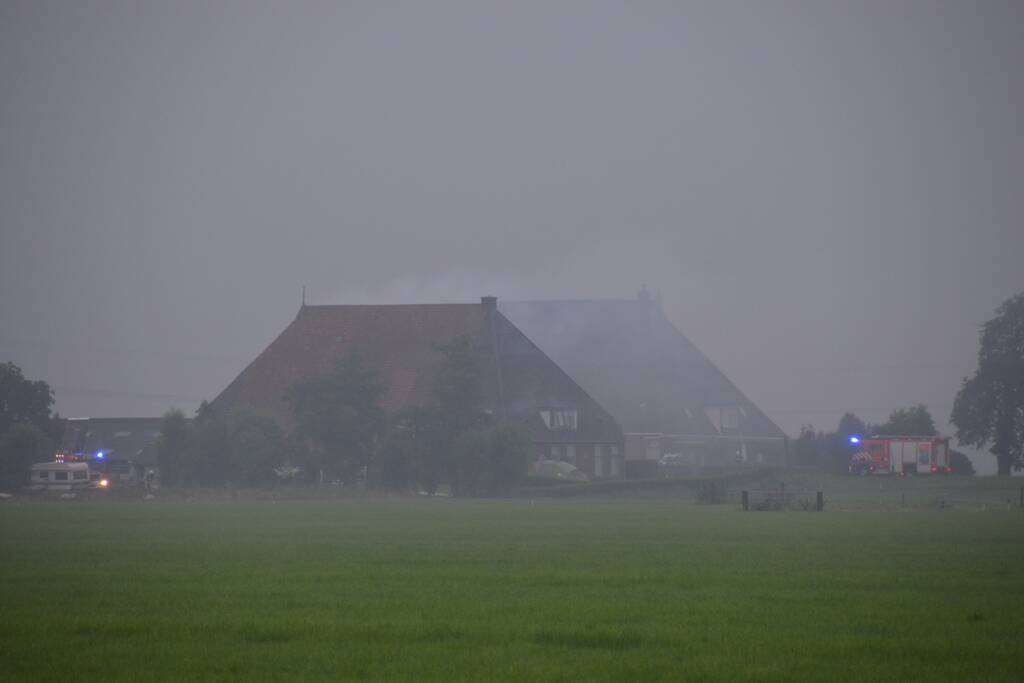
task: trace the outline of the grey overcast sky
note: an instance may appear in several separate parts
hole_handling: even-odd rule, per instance
[[[926,402],[944,428],[959,381],[974,368],[978,325],[1024,284],[1024,8],[1020,1],[750,2],[126,2],[1,0],[0,9],[0,356],[56,387],[57,409],[64,415],[155,415],[213,397],[295,316],[304,284],[311,303],[474,301],[484,293],[512,299],[632,297],[643,283],[661,294],[668,316],[792,436],[806,423],[831,429],[845,409],[879,422],[895,407]]]

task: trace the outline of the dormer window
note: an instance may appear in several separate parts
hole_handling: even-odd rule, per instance
[[[541,409],[539,413],[548,430],[553,431],[575,431],[578,427],[578,411],[574,409]]]
[[[714,426],[721,433],[739,430],[740,410],[739,406],[709,406],[704,408],[705,414]]]

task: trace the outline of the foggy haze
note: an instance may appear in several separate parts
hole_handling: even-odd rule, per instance
[[[503,299],[633,298],[642,284],[661,295],[666,315],[791,437],[805,424],[831,430],[845,410],[879,423],[896,407],[926,402],[943,433],[961,378],[975,369],[978,328],[1001,301],[1024,288],[1024,40],[1024,6],[1017,2],[387,3],[5,2],[0,19],[0,358],[53,385],[61,415],[149,416],[214,397],[296,316],[303,284],[310,303],[471,302],[488,293]],[[994,471],[994,457],[975,460],[981,472]]]

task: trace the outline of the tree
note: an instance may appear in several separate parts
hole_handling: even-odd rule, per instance
[[[272,418],[240,413],[228,417],[226,426],[228,449],[226,461],[228,466],[226,480],[234,484],[248,486],[266,486],[274,483],[276,477],[275,468],[283,464],[289,455],[284,430]]]
[[[858,417],[852,413],[848,412],[843,414],[840,420],[835,433],[848,443],[850,436],[862,437],[866,436],[869,429],[867,425]]]
[[[461,337],[447,344],[437,346],[435,350],[444,356],[432,386],[432,400],[439,412],[439,416],[454,439],[464,431],[484,426],[491,421],[490,415],[483,409],[482,372],[477,353],[470,338]]]
[[[475,492],[490,487],[480,483],[479,477],[491,469],[489,464],[490,450],[474,439],[487,439],[487,430],[493,422],[490,412],[483,408],[482,370],[479,363],[479,355],[471,338],[464,336],[434,348],[442,357],[432,383],[428,405],[410,408],[395,416],[389,433],[383,444],[373,471],[373,485],[393,490],[406,490],[416,484],[429,493],[434,493],[441,482],[446,482],[463,495],[479,495]]]
[[[850,458],[857,448],[850,441],[851,436],[863,437],[869,432],[869,428],[862,420],[852,413],[846,413],[841,417],[835,432],[815,432],[813,426],[808,425],[803,427],[800,435],[793,444],[795,462],[802,466],[816,467],[824,471],[840,474],[849,472]]]
[[[8,362],[0,365],[0,489],[17,489],[26,484],[30,476],[32,463],[52,459],[54,445],[60,435],[61,425],[59,418],[49,410],[53,404],[53,392],[45,381],[32,381],[25,378],[20,367]]]
[[[46,382],[41,380],[33,381],[26,379],[18,366],[10,362],[0,364],[0,434],[4,434],[15,424],[29,424],[34,426],[44,434],[55,439],[59,436],[58,418],[50,412],[54,401],[52,390]]]
[[[932,417],[926,405],[919,404],[908,408],[901,408],[892,412],[886,423],[874,427],[873,432],[878,435],[893,436],[915,436],[932,437],[938,434]]]
[[[416,464],[419,459],[419,446],[414,425],[403,419],[389,431],[380,448],[371,471],[370,484],[376,488],[401,492],[410,490],[417,481]]]
[[[527,474],[528,460],[532,445],[532,437],[528,430],[522,426],[510,423],[503,423],[491,430],[489,456],[490,494],[506,494],[511,487],[525,478]]]
[[[818,434],[812,425],[803,425],[799,436],[793,443],[793,462],[797,465],[803,467],[808,467],[817,466],[819,462]]]
[[[528,456],[532,442],[530,434],[519,425],[503,424],[492,428],[477,428],[463,432],[456,441],[454,447],[454,463],[452,480],[453,492],[458,496],[488,496],[506,493],[516,483],[526,476]]]
[[[175,409],[167,412],[163,415],[157,445],[157,460],[162,484],[172,486],[184,484],[191,474],[190,459],[191,440],[187,421],[182,411]]]
[[[384,433],[386,425],[386,415],[379,403],[386,390],[375,370],[366,367],[357,353],[351,353],[337,363],[333,372],[327,375],[308,378],[295,384],[287,393],[296,422],[296,433],[310,443],[311,461],[306,466],[325,473],[329,477],[338,477],[350,481],[360,476],[370,463],[378,440]]]
[[[0,436],[0,491],[14,490],[21,487],[30,480],[32,463],[53,460],[53,441],[33,424],[19,422],[14,424]]]
[[[997,457],[997,467],[999,476],[1009,476],[1012,469],[1024,469],[1024,291],[1003,302],[997,310],[995,317],[985,323],[981,329],[977,369],[972,377],[965,377],[954,404],[951,420],[957,428],[956,435],[960,443],[979,448],[986,448]]]
[[[453,494],[457,496],[475,496],[482,495],[488,484],[486,480],[490,445],[489,435],[485,429],[471,429],[459,434],[452,447],[453,453],[453,460],[450,479]]]
[[[444,357],[433,381],[431,394],[432,404],[418,413],[419,431],[425,435],[418,469],[422,484],[429,492],[440,481],[446,480],[455,487],[458,476],[458,461],[457,444],[461,436],[469,431],[482,429],[492,424],[492,415],[483,408],[483,374],[477,351],[470,336],[462,336],[446,344],[436,346],[435,350]]]
[[[375,468],[375,486],[398,491],[409,490],[417,484],[425,491],[431,494],[435,493],[439,483],[446,478],[451,469],[451,439],[440,410],[435,406],[425,406],[406,409],[394,417],[391,428],[378,454],[378,462]]]
[[[211,411],[204,401],[191,424],[190,448],[186,449],[188,472],[187,480],[190,485],[220,487],[232,479],[231,467],[232,453],[231,428],[227,420]]]
[[[157,447],[157,455],[163,483],[169,486],[205,486],[218,487],[229,483],[244,486],[258,486],[272,484],[276,478],[275,468],[286,460],[288,452],[284,431],[273,419],[241,412],[224,416],[214,413],[204,401],[194,420],[187,420],[180,410],[172,410],[164,415]]]

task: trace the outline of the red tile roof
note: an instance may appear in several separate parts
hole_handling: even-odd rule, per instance
[[[539,441],[620,442],[623,436],[613,418],[499,312],[482,304],[428,304],[424,305],[304,306],[296,318],[210,405],[217,411],[243,407],[290,424],[292,416],[285,394],[291,386],[303,379],[332,371],[337,361],[353,350],[358,352],[366,364],[378,370],[387,390],[381,404],[390,412],[430,402],[432,382],[443,358],[436,347],[462,337],[470,338],[479,353],[484,379],[483,393],[495,414],[524,422]],[[580,428],[575,432],[548,432],[537,411],[546,407],[570,407],[581,411]]]

